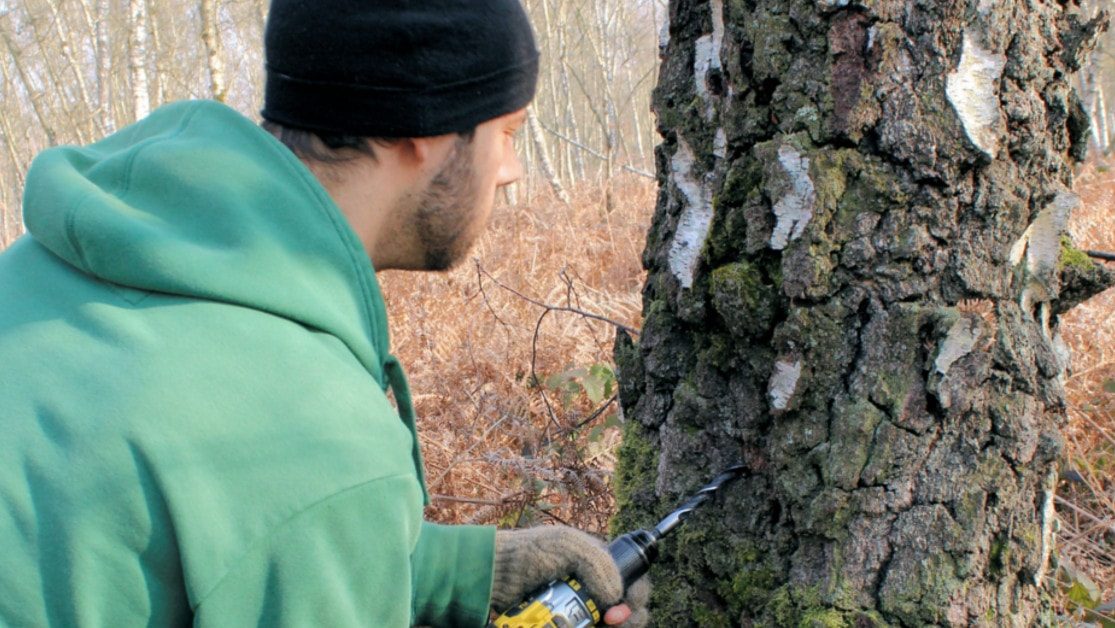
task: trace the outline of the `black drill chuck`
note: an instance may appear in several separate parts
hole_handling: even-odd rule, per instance
[[[652,533],[645,530],[638,530],[620,536],[613,540],[609,545],[608,549],[622,576],[625,589],[634,583],[648,571],[650,566],[657,558],[657,537]]]

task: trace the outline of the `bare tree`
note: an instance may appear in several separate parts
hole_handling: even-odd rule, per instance
[[[14,43],[9,30],[11,19],[11,15],[5,14],[3,23],[0,23],[0,39],[2,39],[28,102],[41,129],[49,142],[53,144],[56,138],[53,126],[45,112],[44,98],[48,95],[31,79],[27,71],[20,48]]]
[[[110,131],[115,128],[110,100],[111,52],[108,34],[109,12],[109,0],[97,0],[95,30],[93,34],[98,92],[98,111],[101,117],[105,122],[106,130]]]
[[[228,91],[224,63],[222,58],[223,54],[218,23],[219,19],[216,0],[199,0],[199,12],[201,16],[201,35],[206,51],[210,80],[210,89],[212,97],[216,100],[223,102],[227,101]]]
[[[262,0],[234,3],[211,0],[25,0],[5,6],[0,22],[8,98],[2,106],[8,123],[18,134],[0,154],[6,172],[21,173],[35,153],[52,144],[89,142],[150,112],[152,108],[172,99],[212,97],[253,116],[257,113],[263,85],[262,42],[268,1]],[[643,176],[656,137],[646,115],[656,60],[655,18],[664,0],[525,0],[534,17],[542,60],[540,88],[533,107],[534,119],[521,146],[528,174],[521,188],[528,194],[547,186],[563,199],[573,185],[607,182],[627,172]],[[5,185],[19,185],[12,174]]]
[[[527,112],[527,124],[531,139],[538,156],[538,160],[543,173],[546,177],[554,193],[561,201],[567,205],[571,203],[569,195],[564,188],[553,167],[550,159],[548,146],[542,129],[532,107]]]
[[[136,120],[145,117],[150,113],[150,99],[147,69],[148,16],[146,0],[129,0],[129,67],[132,84],[132,91],[133,113]]]
[[[87,118],[86,124],[98,133],[103,134],[105,129],[98,116],[88,114],[94,102],[86,82],[83,68],[78,62],[71,39],[70,30],[66,25],[56,3],[51,2],[47,4],[50,9],[54,32],[61,49],[62,56],[65,60],[69,73],[77,87],[84,113],[83,118]]]

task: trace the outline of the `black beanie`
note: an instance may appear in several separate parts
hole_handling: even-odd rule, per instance
[[[286,126],[323,133],[379,137],[421,137],[468,131],[481,122],[525,107],[534,96],[538,71],[538,55],[529,21],[519,0],[272,0],[265,38],[267,73],[263,118]]]

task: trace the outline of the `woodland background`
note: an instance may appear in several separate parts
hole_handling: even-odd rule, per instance
[[[617,326],[638,335],[644,274],[639,260],[655,200],[654,148],[659,139],[648,107],[658,64],[659,34],[666,17],[665,0],[526,0],[543,54],[539,93],[518,143],[528,175],[505,193],[488,232],[467,264],[446,274],[385,273],[381,277],[390,312],[395,350],[411,375],[433,502],[428,515],[435,520],[520,526],[555,521],[606,534],[613,503],[610,482],[619,432],[611,349]],[[0,0],[0,249],[23,233],[19,207],[24,174],[36,153],[51,145],[90,142],[133,121],[163,103],[188,98],[216,98],[257,119],[263,78],[262,39],[267,0]],[[1067,613],[1083,601],[1115,600],[1115,293],[1110,290],[1065,316],[1062,331],[1075,352],[1068,384],[1073,419],[1068,435],[1071,446],[1059,493],[1062,602]],[[1076,81],[1093,123],[1091,158],[1076,178],[1085,209],[1074,216],[1072,230],[1079,248],[1115,251],[1115,171],[1107,164],[1115,134],[1115,107],[1107,108],[1115,86],[1115,37],[1108,33]],[[1081,11],[1090,16],[1111,2],[1082,2]]]

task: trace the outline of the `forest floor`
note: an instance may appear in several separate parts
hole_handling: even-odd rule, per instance
[[[467,263],[446,274],[384,273],[382,278],[390,316],[394,349],[408,371],[418,411],[432,503],[427,516],[443,522],[492,523],[523,526],[548,521],[563,522],[605,535],[614,506],[609,481],[620,436],[611,353],[615,326],[583,315],[585,311],[637,330],[641,322],[642,249],[655,201],[655,182],[633,178],[616,182],[616,205],[607,213],[600,189],[578,190],[570,207],[542,192],[525,204],[498,206],[490,228]],[[1061,328],[1074,356],[1067,383],[1071,422],[1067,432],[1071,465],[1059,489],[1060,551],[1078,571],[1096,584],[1103,601],[1115,598],[1115,292],[1110,290],[1068,313]],[[1085,207],[1073,217],[1071,232],[1078,248],[1115,251],[1115,169],[1093,164],[1082,169],[1076,185]]]

